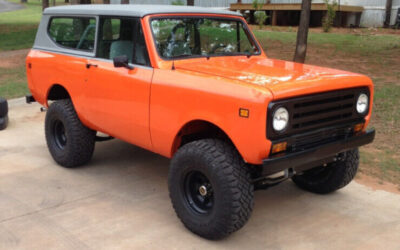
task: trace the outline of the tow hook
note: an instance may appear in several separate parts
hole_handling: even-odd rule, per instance
[[[291,168],[289,168],[277,173],[267,176],[263,177],[259,179],[255,180],[254,185],[256,190],[259,189],[266,189],[277,184],[290,178],[295,174],[295,171]]]
[[[40,107],[40,111],[42,112],[46,112],[47,110],[48,109],[44,107]]]

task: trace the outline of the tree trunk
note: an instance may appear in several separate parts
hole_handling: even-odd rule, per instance
[[[103,4],[110,4],[110,0],[103,0]]]
[[[190,6],[194,6],[194,0],[187,0],[187,5]]]
[[[390,26],[391,15],[392,9],[392,0],[386,0],[386,12],[384,24],[384,27],[387,28]]]
[[[56,0],[52,0],[52,6],[56,6]]]
[[[65,0],[65,3],[69,3],[69,0]]]
[[[43,10],[49,7],[49,0],[42,0],[42,10]]]
[[[121,4],[129,4],[129,0],[121,0]]]
[[[23,3],[27,3],[27,0],[22,0],[19,2]]]
[[[311,4],[312,0],[302,0],[302,7],[299,26],[298,29],[297,38],[296,49],[294,59],[295,62],[304,63],[305,61],[307,49],[308,31],[309,27],[310,19]]]

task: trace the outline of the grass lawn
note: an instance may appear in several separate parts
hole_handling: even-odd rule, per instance
[[[370,125],[377,129],[377,135],[374,143],[361,149],[361,163],[360,172],[375,177],[382,181],[386,181],[400,185],[400,108],[400,57],[400,33],[388,34],[396,31],[382,30],[372,31],[368,29],[359,29],[355,30],[345,29],[334,30],[335,33],[322,33],[317,29],[312,29],[309,38],[309,44],[307,56],[307,63],[317,65],[341,69],[368,75],[375,81],[375,97],[372,121]],[[0,18],[0,96],[11,98],[25,95],[28,91],[26,85],[24,62],[25,52],[14,57],[10,52],[9,58],[1,56],[2,52],[10,50],[30,48],[33,42],[36,30],[41,14],[41,7],[39,2],[32,0],[25,9],[7,13],[1,13]],[[296,37],[296,32],[294,28],[270,27],[260,31],[253,25],[253,30],[269,57],[292,61]]]
[[[41,17],[41,2],[36,0],[32,0],[25,4],[25,8],[17,11],[1,13],[0,16],[0,51],[20,49],[31,47],[33,43],[35,36],[37,27]],[[11,2],[20,2],[15,0]]]
[[[37,28],[41,18],[42,12],[42,6],[40,1],[34,0],[30,0],[25,4],[25,8],[16,11],[0,13],[0,53],[13,50],[26,49],[32,47],[35,37]],[[0,96],[8,98],[12,98],[22,96],[29,92],[27,88],[24,65],[25,55],[20,53],[15,54],[11,53],[8,59],[4,57],[0,56]],[[20,0],[8,0],[11,2],[20,3]],[[65,2],[62,0],[57,0],[58,5]],[[7,62],[9,60],[13,61],[11,63]]]
[[[0,95],[1,97],[10,98],[19,97],[24,95],[29,92],[26,82],[25,69],[24,65],[13,68],[4,68],[0,67]]]

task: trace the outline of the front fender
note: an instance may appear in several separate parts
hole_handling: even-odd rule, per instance
[[[271,142],[266,139],[266,117],[267,105],[272,98],[271,92],[253,87],[234,80],[229,80],[197,73],[178,70],[155,70],[152,85],[150,107],[150,128],[153,147],[154,151],[167,157],[172,157],[173,148],[176,135],[184,125],[193,120],[203,120],[213,124],[218,127],[227,134],[245,161],[254,164],[262,164],[262,159],[268,156]],[[249,118],[239,117],[239,108],[249,109]]]

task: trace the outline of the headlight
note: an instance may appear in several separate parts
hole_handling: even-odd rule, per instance
[[[273,117],[273,129],[278,132],[280,132],[284,130],[287,126],[289,122],[289,114],[287,109],[283,107],[281,107],[276,110],[275,111]]]
[[[368,96],[366,94],[362,93],[363,94],[360,94],[357,100],[356,109],[359,114],[362,114],[366,112],[368,108],[369,100]]]

